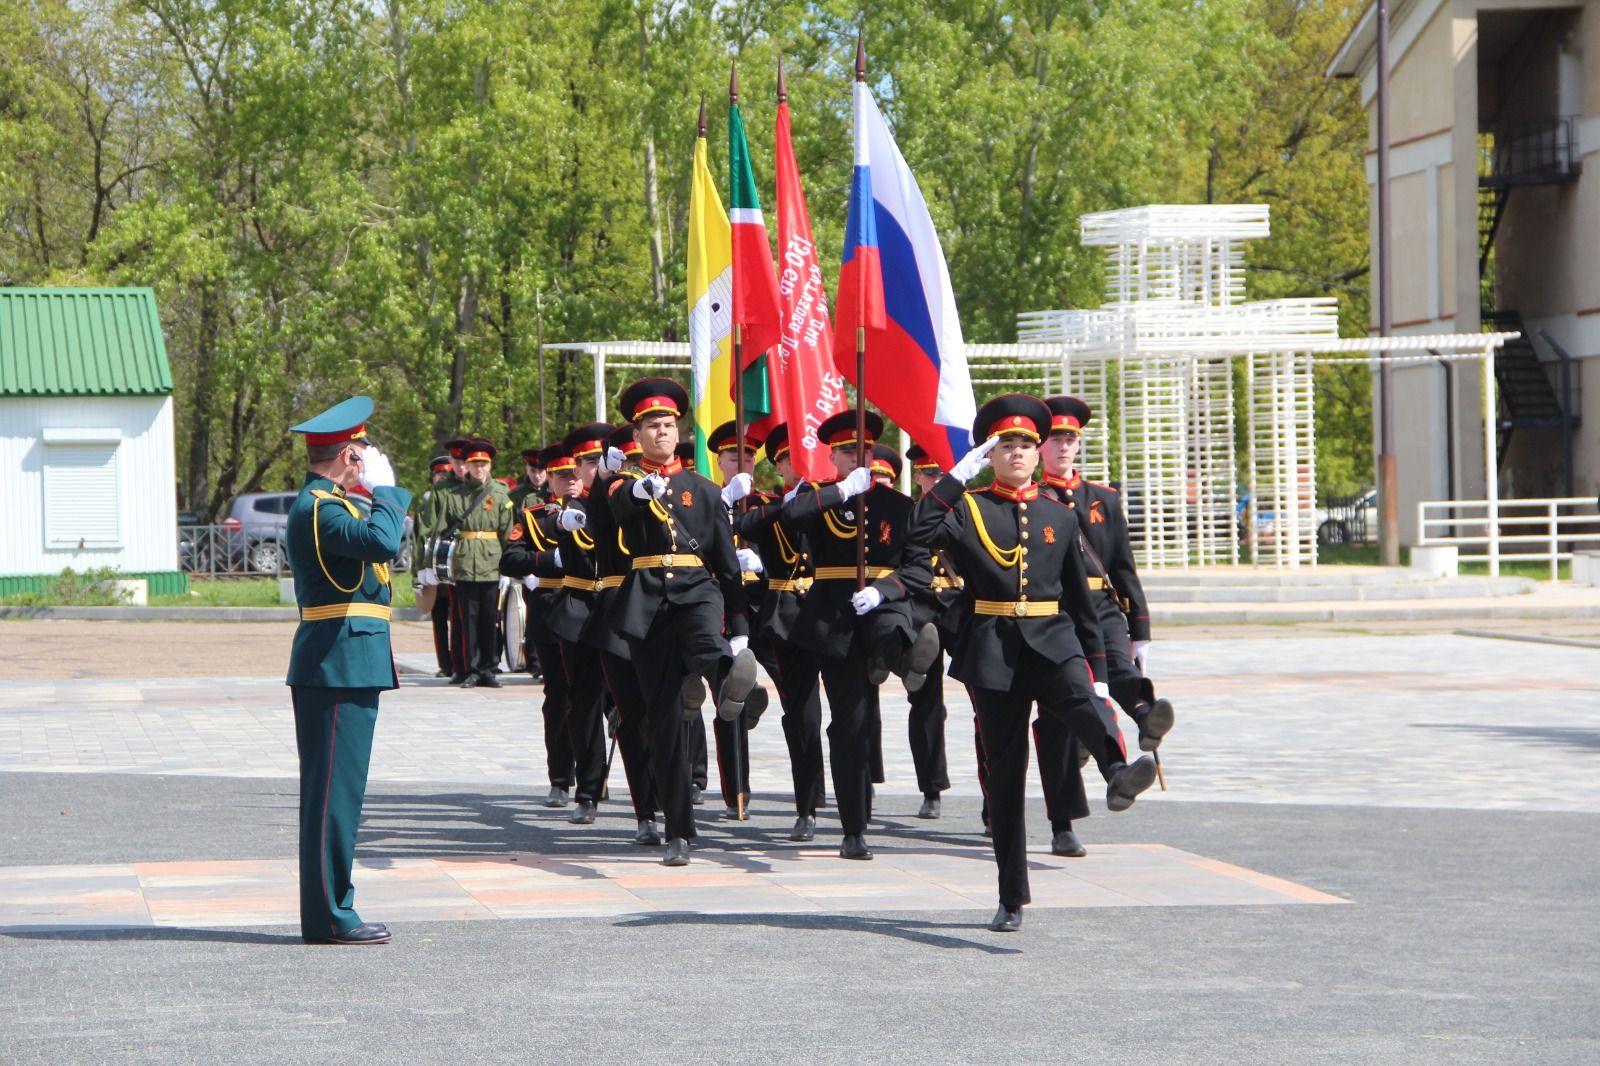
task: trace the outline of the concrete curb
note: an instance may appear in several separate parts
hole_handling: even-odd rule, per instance
[[[1600,641],[1533,634],[1525,634],[1473,629],[1460,629],[1455,631],[1455,635],[1489,639],[1495,639],[1589,649],[1600,650]]]
[[[287,607],[166,607],[100,606],[96,607],[0,606],[0,619],[43,620],[163,621],[210,622],[293,622],[298,620],[298,609]],[[417,621],[425,617],[414,608],[402,608],[394,610],[393,619],[399,621]]]

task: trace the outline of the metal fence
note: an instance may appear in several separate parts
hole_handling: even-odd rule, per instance
[[[1502,561],[1548,562],[1552,581],[1559,579],[1559,563],[1571,560],[1574,550],[1600,549],[1600,510],[1594,497],[1458,501],[1423,501],[1418,504],[1419,547],[1456,545],[1460,561],[1487,563],[1491,575],[1498,576]]]
[[[193,576],[219,578],[287,576],[289,569],[280,526],[251,527],[234,524],[181,526],[178,531],[179,562],[182,569]],[[408,571],[411,567],[414,544],[408,531],[392,564],[396,571]]]

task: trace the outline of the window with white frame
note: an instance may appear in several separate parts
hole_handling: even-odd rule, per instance
[[[43,479],[45,548],[49,550],[82,550],[113,549],[121,547],[118,454],[122,434],[115,430],[65,430],[47,429],[44,433]]]

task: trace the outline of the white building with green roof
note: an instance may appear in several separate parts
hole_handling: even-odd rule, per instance
[[[182,590],[187,584],[178,564],[173,382],[152,289],[0,288],[0,500],[0,596],[31,589],[67,568],[80,572],[110,567],[122,577],[147,577],[152,594]]]

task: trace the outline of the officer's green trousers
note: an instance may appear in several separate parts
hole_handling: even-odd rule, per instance
[[[302,933],[306,939],[322,939],[349,931],[362,923],[354,908],[352,865],[381,690],[293,687],[292,694],[301,774],[299,848],[299,875]]]

